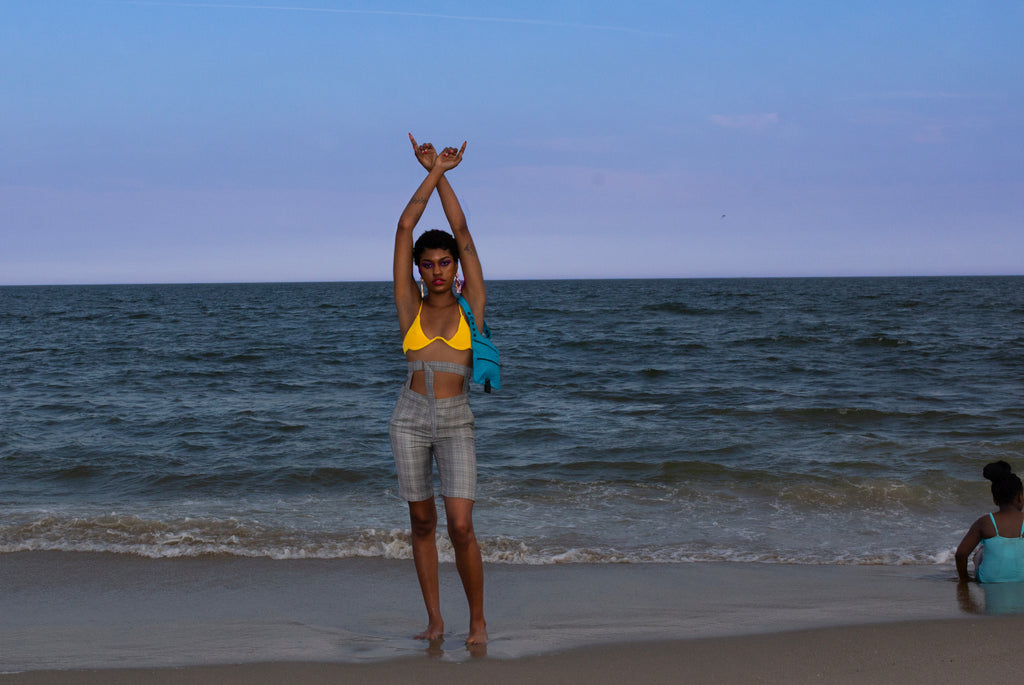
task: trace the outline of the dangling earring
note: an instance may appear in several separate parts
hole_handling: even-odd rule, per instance
[[[454,285],[456,294],[461,295],[462,290],[464,285],[464,281],[457,272],[454,282]]]
[[[428,294],[426,285],[423,279],[421,278],[418,283],[421,296],[421,299],[426,299]]]

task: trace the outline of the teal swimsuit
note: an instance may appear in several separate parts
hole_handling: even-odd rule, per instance
[[[977,580],[982,583],[999,583],[1024,581],[1024,524],[1018,537],[1000,537],[993,515],[989,514],[997,534],[982,541],[983,551],[980,563],[977,569]]]

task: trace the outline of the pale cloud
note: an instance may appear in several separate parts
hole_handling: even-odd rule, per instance
[[[590,138],[558,138],[536,139],[522,139],[511,141],[512,145],[526,149],[537,149],[550,152],[561,152],[599,154],[606,154],[616,149],[615,141],[605,137],[592,137]]]
[[[951,128],[949,125],[939,124],[928,124],[918,128],[912,133],[911,138],[915,143],[926,144],[945,143],[947,139],[946,131]]]
[[[768,127],[779,124],[779,117],[777,112],[768,113],[733,115],[714,114],[710,118],[711,122],[716,125],[724,128],[735,129],[759,132]]]
[[[869,92],[851,95],[848,99],[855,100],[895,100],[899,101],[914,100],[973,100],[991,98],[991,94],[979,93],[969,93],[942,91],[907,90],[903,91]]]
[[[495,188],[494,202],[508,202],[499,198],[511,196],[531,198],[532,205],[548,202],[547,212],[564,205],[575,212],[579,203],[612,203],[618,200],[628,200],[627,207],[633,207],[637,201],[659,203],[685,195],[686,189],[694,186],[694,178],[666,173],[648,173],[615,168],[586,165],[510,165],[491,169],[480,174],[480,190]]]
[[[913,111],[888,109],[875,109],[857,113],[849,118],[855,125],[862,125],[901,132],[914,143],[923,144],[937,144],[947,142],[952,134],[978,124],[962,119],[954,119],[946,120],[923,116]]]
[[[151,6],[268,11],[280,11],[314,13],[387,16],[426,18],[467,22],[477,22],[511,24],[518,24],[640,34],[651,34],[651,32],[621,25],[606,25],[525,18],[493,16],[444,14],[433,12],[421,12],[375,9],[361,9],[261,4],[231,4],[216,2],[186,2],[174,0],[110,0],[119,4]]]

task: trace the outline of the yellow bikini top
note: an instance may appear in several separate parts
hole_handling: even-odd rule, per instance
[[[472,348],[472,338],[470,328],[463,315],[461,307],[457,307],[459,311],[459,325],[455,334],[450,340],[440,336],[432,338],[427,338],[423,331],[420,316],[423,306],[421,302],[419,311],[403,340],[403,353],[413,350],[420,350],[432,343],[439,340],[456,350],[468,350]]]

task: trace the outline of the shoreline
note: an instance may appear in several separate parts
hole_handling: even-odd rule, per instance
[[[0,672],[37,672],[104,669],[213,667],[219,664],[324,663],[367,666],[432,656],[432,661],[460,664],[478,661],[462,644],[468,623],[465,601],[453,564],[441,565],[441,593],[448,640],[432,647],[412,638],[425,620],[412,562],[377,559],[284,560],[223,557],[156,559],[96,553],[24,552],[0,555]],[[575,564],[540,566],[487,565],[485,594],[490,638],[485,661],[509,662],[613,645],[746,637],[847,626],[961,619],[997,606],[989,590],[977,585],[961,596],[951,568],[940,566],[833,566],[715,563],[711,564]],[[1021,606],[1003,602],[1008,614]]]
[[[674,684],[693,677],[713,682],[862,683],[871,682],[933,683],[982,678],[1010,681],[1020,673],[1013,657],[1024,616],[889,622],[739,636],[681,640],[620,643],[584,647],[553,653],[509,659],[483,658],[460,664],[424,656],[371,663],[283,662],[157,668],[85,669],[0,674],[0,682],[27,685],[104,684],[115,685],[144,682],[154,685],[189,683],[198,685],[239,684],[364,682],[369,683],[414,682],[424,685],[459,685],[479,682],[557,684],[569,682]]]

